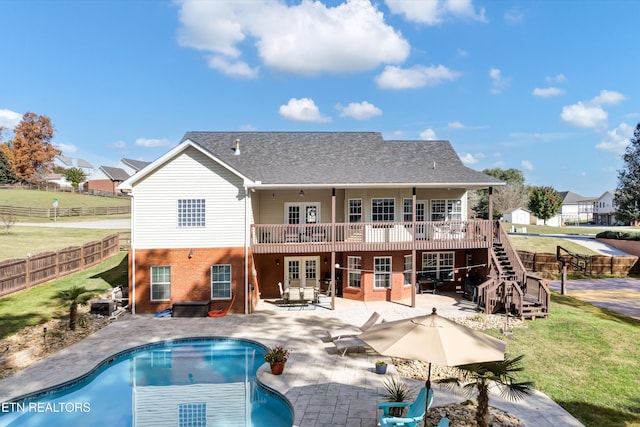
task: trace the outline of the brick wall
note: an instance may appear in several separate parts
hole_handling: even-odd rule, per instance
[[[214,264],[230,264],[232,275],[232,293],[236,296],[232,312],[244,313],[244,302],[245,298],[244,285],[245,281],[244,254],[243,248],[193,248],[193,256],[189,258],[190,249],[151,249],[135,251],[136,275],[136,313],[154,313],[171,307],[174,301],[210,301],[211,309],[218,308],[225,308],[229,305],[227,300],[211,300],[210,267]],[[150,270],[151,266],[171,266],[171,301],[151,302],[150,293]],[[133,287],[130,285],[130,300],[132,300]],[[133,258],[130,251],[129,262],[131,263]],[[133,270],[130,265],[129,272]]]

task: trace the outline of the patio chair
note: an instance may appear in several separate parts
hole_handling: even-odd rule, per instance
[[[301,299],[306,302],[308,301],[313,302],[317,302],[317,293],[315,288],[313,287],[303,287],[301,291],[302,295]]]
[[[359,327],[355,326],[350,326],[342,328],[337,330],[331,331],[327,331],[327,335],[328,335],[331,341],[342,338],[347,337],[352,337],[360,334],[364,332],[372,326],[378,322],[381,317],[379,313],[373,312],[368,320]]]
[[[378,409],[383,409],[383,415],[379,417],[378,422],[380,426],[394,426],[417,427],[419,422],[424,418],[426,412],[427,398],[427,392],[426,388],[422,388],[413,403],[405,402],[384,402],[378,403]],[[408,407],[408,411],[406,417],[397,417],[389,415],[389,408]],[[430,408],[433,402],[433,389],[429,389],[428,406]]]
[[[360,351],[366,349],[367,345],[364,341],[360,339],[355,336],[350,336],[337,339],[332,341],[337,350],[342,358],[349,350],[356,350]]]
[[[289,290],[288,288],[283,290],[283,287],[282,282],[278,282],[278,286],[280,295],[280,302],[285,303],[285,304],[288,303],[289,297]]]
[[[450,423],[449,419],[446,417],[442,417],[436,427],[449,427],[449,423]]]

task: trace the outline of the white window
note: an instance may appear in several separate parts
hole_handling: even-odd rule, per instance
[[[403,221],[406,222],[411,222],[413,217],[412,213],[413,207],[413,201],[414,200],[405,198],[404,200],[403,198]]]
[[[231,265],[225,264],[211,265],[211,299],[231,299]]]
[[[391,198],[375,198],[371,200],[372,206],[372,219],[371,217],[372,222],[391,222],[395,221],[395,199]]]
[[[411,285],[412,283],[412,256],[410,255],[406,255],[408,256],[404,256],[404,282],[405,286]]]
[[[391,265],[392,257],[374,257],[374,288],[391,288],[391,271],[392,263]]]
[[[193,402],[191,403],[178,403],[178,427],[207,427],[206,406],[206,402]]]
[[[349,214],[348,218],[350,223],[358,223],[362,222],[362,199],[349,199]]]
[[[444,280],[451,280],[453,279],[455,252],[424,252],[422,259],[422,272],[423,276],[433,279]]]
[[[151,301],[166,301],[170,300],[171,295],[170,291],[171,287],[171,270],[170,266],[151,266]]]
[[[178,199],[178,227],[205,227],[206,223],[205,221],[206,217],[206,206],[205,199]]]
[[[441,200],[436,199],[431,201],[431,221],[462,221],[462,204],[461,200],[457,199],[445,200]]]
[[[348,256],[348,287],[361,288],[361,268],[362,270],[361,261],[361,257]]]

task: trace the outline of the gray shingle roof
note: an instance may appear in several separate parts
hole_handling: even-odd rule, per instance
[[[100,169],[104,172],[107,177],[113,181],[124,181],[129,178],[129,174],[121,168],[110,167],[106,166],[101,166]]]
[[[464,166],[448,141],[385,141],[380,133],[374,132],[187,132],[183,138],[199,145],[214,156],[245,176],[264,185],[278,185],[295,184],[302,185],[375,184],[401,184],[466,186],[470,184],[478,186],[503,185],[500,180]],[[233,154],[237,138],[240,142],[240,155]]]
[[[138,171],[140,170],[149,164],[151,163],[149,162],[137,160],[132,159],[122,158],[121,161],[125,164]]]

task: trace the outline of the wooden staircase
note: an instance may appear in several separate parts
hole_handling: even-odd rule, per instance
[[[495,237],[490,253],[490,258],[488,279],[478,287],[478,305],[484,312],[493,314],[501,312],[512,314],[523,319],[528,318],[549,317],[550,293],[547,282],[542,279],[527,273],[517,253],[512,246],[507,234],[501,223],[497,223]]]

